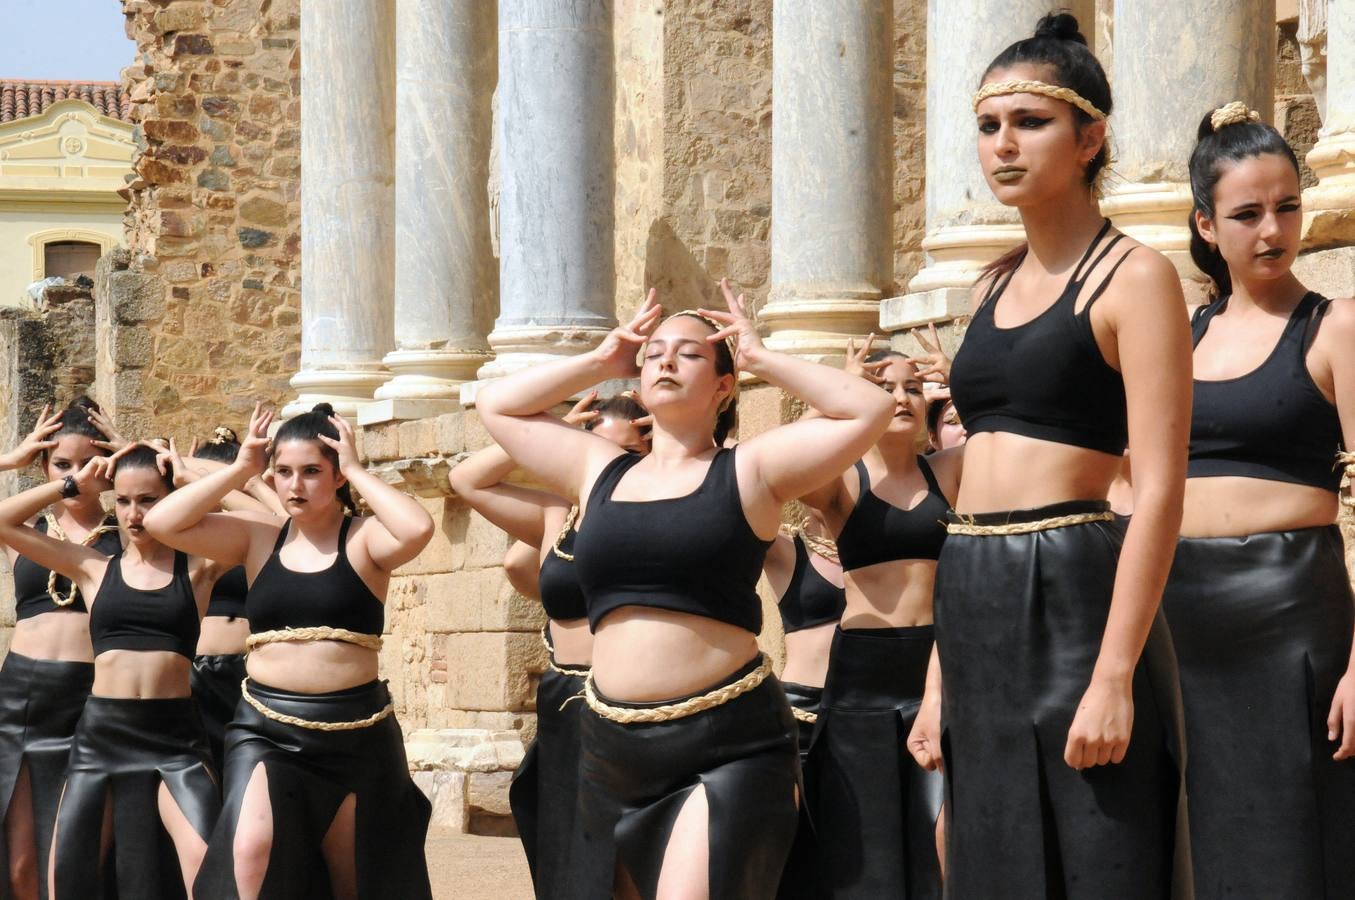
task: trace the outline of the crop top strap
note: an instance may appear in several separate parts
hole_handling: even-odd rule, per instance
[[[589,497],[588,509],[592,511],[595,503],[608,500],[614,491],[616,485],[628,470],[643,458],[637,454],[622,452],[608,463],[598,475],[590,492]]]
[[[345,514],[342,519],[339,531],[337,549],[339,557],[347,560],[347,554],[346,549],[347,537],[353,520],[353,516]]]
[[[272,551],[272,556],[277,556],[280,552],[286,540],[290,523],[290,516],[283,523],[280,529]]]
[[[1087,248],[1079,261],[1074,267],[1068,281],[1069,287],[1075,284],[1081,284],[1103,259],[1114,245],[1124,235],[1118,235],[1103,247],[1100,254],[1093,260],[1093,256],[1101,242],[1112,226],[1111,220],[1107,218]]]
[[[1286,330],[1293,328],[1300,331],[1300,356],[1305,358],[1321,326],[1321,321],[1330,307],[1331,300],[1316,292],[1309,291],[1296,308],[1293,320],[1286,326]]]
[[[1103,294],[1108,287],[1119,268],[1136,248],[1129,248],[1111,267],[1106,276],[1092,292],[1079,315],[1084,316],[1089,315],[1092,306]],[[1111,241],[1105,252],[1109,253],[1111,248],[1124,236],[1120,235]],[[1105,254],[1104,254],[1096,260],[1098,264]]]
[[[920,455],[917,458],[918,465],[931,492],[944,499],[945,496],[939,485],[929,464],[924,456]]]
[[[854,465],[858,475],[859,481],[859,490],[858,503],[868,493],[872,490],[868,472],[863,460],[858,460]]]
[[[189,579],[189,567],[187,554],[181,551],[175,551],[173,572],[176,579]]]

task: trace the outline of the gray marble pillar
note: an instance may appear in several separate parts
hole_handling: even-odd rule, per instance
[[[1114,112],[1109,120],[1116,159],[1102,209],[1124,232],[1166,254],[1185,277],[1195,271],[1189,259],[1187,217],[1192,206],[1187,167],[1202,116],[1225,103],[1240,99],[1268,120],[1274,118],[1275,0],[1176,0],[1170,3],[1116,2],[1114,10]]]
[[[892,111],[893,21],[891,0],[778,0],[773,6],[773,70],[771,280],[769,302],[758,314],[769,329],[767,344],[772,348],[819,359],[842,354],[848,337],[874,330],[880,298],[893,281]]]
[[[384,357],[394,378],[375,392],[381,400],[456,400],[461,382],[469,381],[490,356],[485,334],[496,305],[497,275],[490,239],[487,185],[492,122],[491,103],[496,76],[496,17],[494,5],[483,0],[397,0],[394,320],[396,349]],[[417,413],[429,404],[404,404]],[[392,406],[382,417],[401,417]]]
[[[381,360],[393,345],[394,130],[395,120],[394,68],[395,0],[306,0],[301,4],[302,338],[301,371],[290,380],[299,397],[283,411],[291,416],[322,400],[332,403],[341,414],[352,416],[390,376]]]
[[[1305,222],[1305,244],[1320,247],[1351,243],[1355,236],[1355,0],[1329,0],[1327,23],[1326,109],[1317,142],[1305,159],[1318,179],[1318,184],[1304,192]]]
[[[488,340],[497,357],[480,370],[480,378],[496,377],[541,361],[591,349],[615,324],[613,111],[612,0],[504,0],[499,5],[498,145],[500,154],[500,312]]]

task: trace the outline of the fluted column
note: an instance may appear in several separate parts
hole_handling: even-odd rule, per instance
[[[1200,121],[1208,111],[1233,100],[1242,100],[1268,120],[1274,118],[1275,0],[1175,0],[1169,3],[1119,2],[1114,7],[1114,113],[1109,121],[1117,157],[1112,185],[1101,207],[1125,233],[1166,254],[1184,276],[1195,272],[1188,253],[1189,237],[1187,218],[1192,205],[1187,167]]]
[[[301,4],[302,260],[302,337],[301,370],[290,381],[299,398],[283,412],[291,416],[322,400],[332,403],[341,414],[351,415],[390,377],[381,359],[392,347],[393,236],[395,0],[306,0]]]
[[[394,326],[396,349],[383,358],[394,378],[375,392],[383,400],[456,400],[460,383],[470,380],[491,355],[482,330],[492,316],[498,280],[490,239],[487,187],[491,129],[491,103],[496,75],[496,17],[494,5],[483,0],[397,0],[396,88]]]
[[[499,80],[498,84],[500,173],[500,313],[488,340],[497,357],[480,370],[480,378],[495,377],[544,360],[582,352],[596,345],[615,324],[615,272],[613,256],[613,77],[611,0],[566,3],[559,0],[508,0],[499,5]]]
[[[927,26],[926,184],[925,196],[927,232],[922,244],[927,263],[908,283],[908,294],[887,300],[882,306],[880,324],[885,331],[901,330],[927,322],[942,322],[967,312],[969,292],[982,267],[1024,239],[1024,233],[1015,210],[999,205],[988,186],[977,158],[977,133],[971,100],[990,62],[1012,42],[1032,35],[1037,21],[1051,9],[1047,0],[929,0]],[[1091,42],[1096,31],[1095,0],[1078,0],[1064,4],[1078,19],[1083,32]]]
[[[1317,142],[1306,158],[1319,183],[1304,192],[1305,244],[1311,247],[1322,247],[1342,243],[1349,244],[1355,236],[1355,0],[1329,0],[1327,23],[1327,45],[1326,110]]]
[[[769,302],[758,315],[769,328],[767,346],[817,359],[842,354],[848,337],[874,331],[880,297],[893,280],[892,103],[893,16],[891,0],[778,0],[773,6],[773,65],[771,283]]]

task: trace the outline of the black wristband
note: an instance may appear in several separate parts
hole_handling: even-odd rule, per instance
[[[73,475],[68,475],[63,478],[61,492],[62,499],[72,499],[80,494],[80,488]]]

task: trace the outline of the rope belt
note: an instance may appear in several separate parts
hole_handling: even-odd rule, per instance
[[[720,706],[756,688],[772,674],[771,663],[764,654],[756,668],[732,683],[716,688],[704,694],[678,702],[656,706],[639,708],[611,706],[597,696],[591,672],[585,681],[583,695],[589,707],[599,716],[623,724],[639,724],[672,721]]]
[[[956,535],[981,536],[1019,535],[1096,522],[1113,521],[1115,517],[1114,513],[1107,510],[1058,516],[1027,522],[1020,522],[1001,524],[978,524],[972,521],[949,522],[946,526],[948,534]]]
[[[797,721],[812,725],[816,723],[818,719],[818,714],[798,707],[792,706],[791,711],[793,716]]]
[[[384,641],[381,636],[356,632],[347,629],[324,626],[310,626],[267,631],[249,635],[246,640],[246,653],[258,646],[273,643],[296,642],[338,641],[352,644],[371,650],[380,650]]]
[[[352,721],[328,722],[304,719],[275,711],[263,704],[249,693],[247,677],[241,682],[242,697],[254,709],[267,718],[280,723],[311,730],[335,732],[340,731],[357,730],[369,727],[393,714],[393,703],[389,702],[379,711],[365,718]]]
[[[78,586],[72,581],[68,595],[62,596],[56,588],[58,575],[55,571],[49,571],[47,583],[47,592],[54,605],[62,608],[71,606],[79,592]],[[117,533],[117,525],[101,524],[88,532],[86,536],[79,542],[80,546],[91,547],[105,533]],[[47,526],[48,535],[58,540],[69,541],[68,537],[53,515],[48,511],[44,516]]]
[[[549,637],[549,621],[542,628],[540,633],[541,641],[547,652],[547,661],[549,670],[567,676],[586,677],[589,673],[589,669],[572,669],[559,666],[555,660],[553,645]]]

